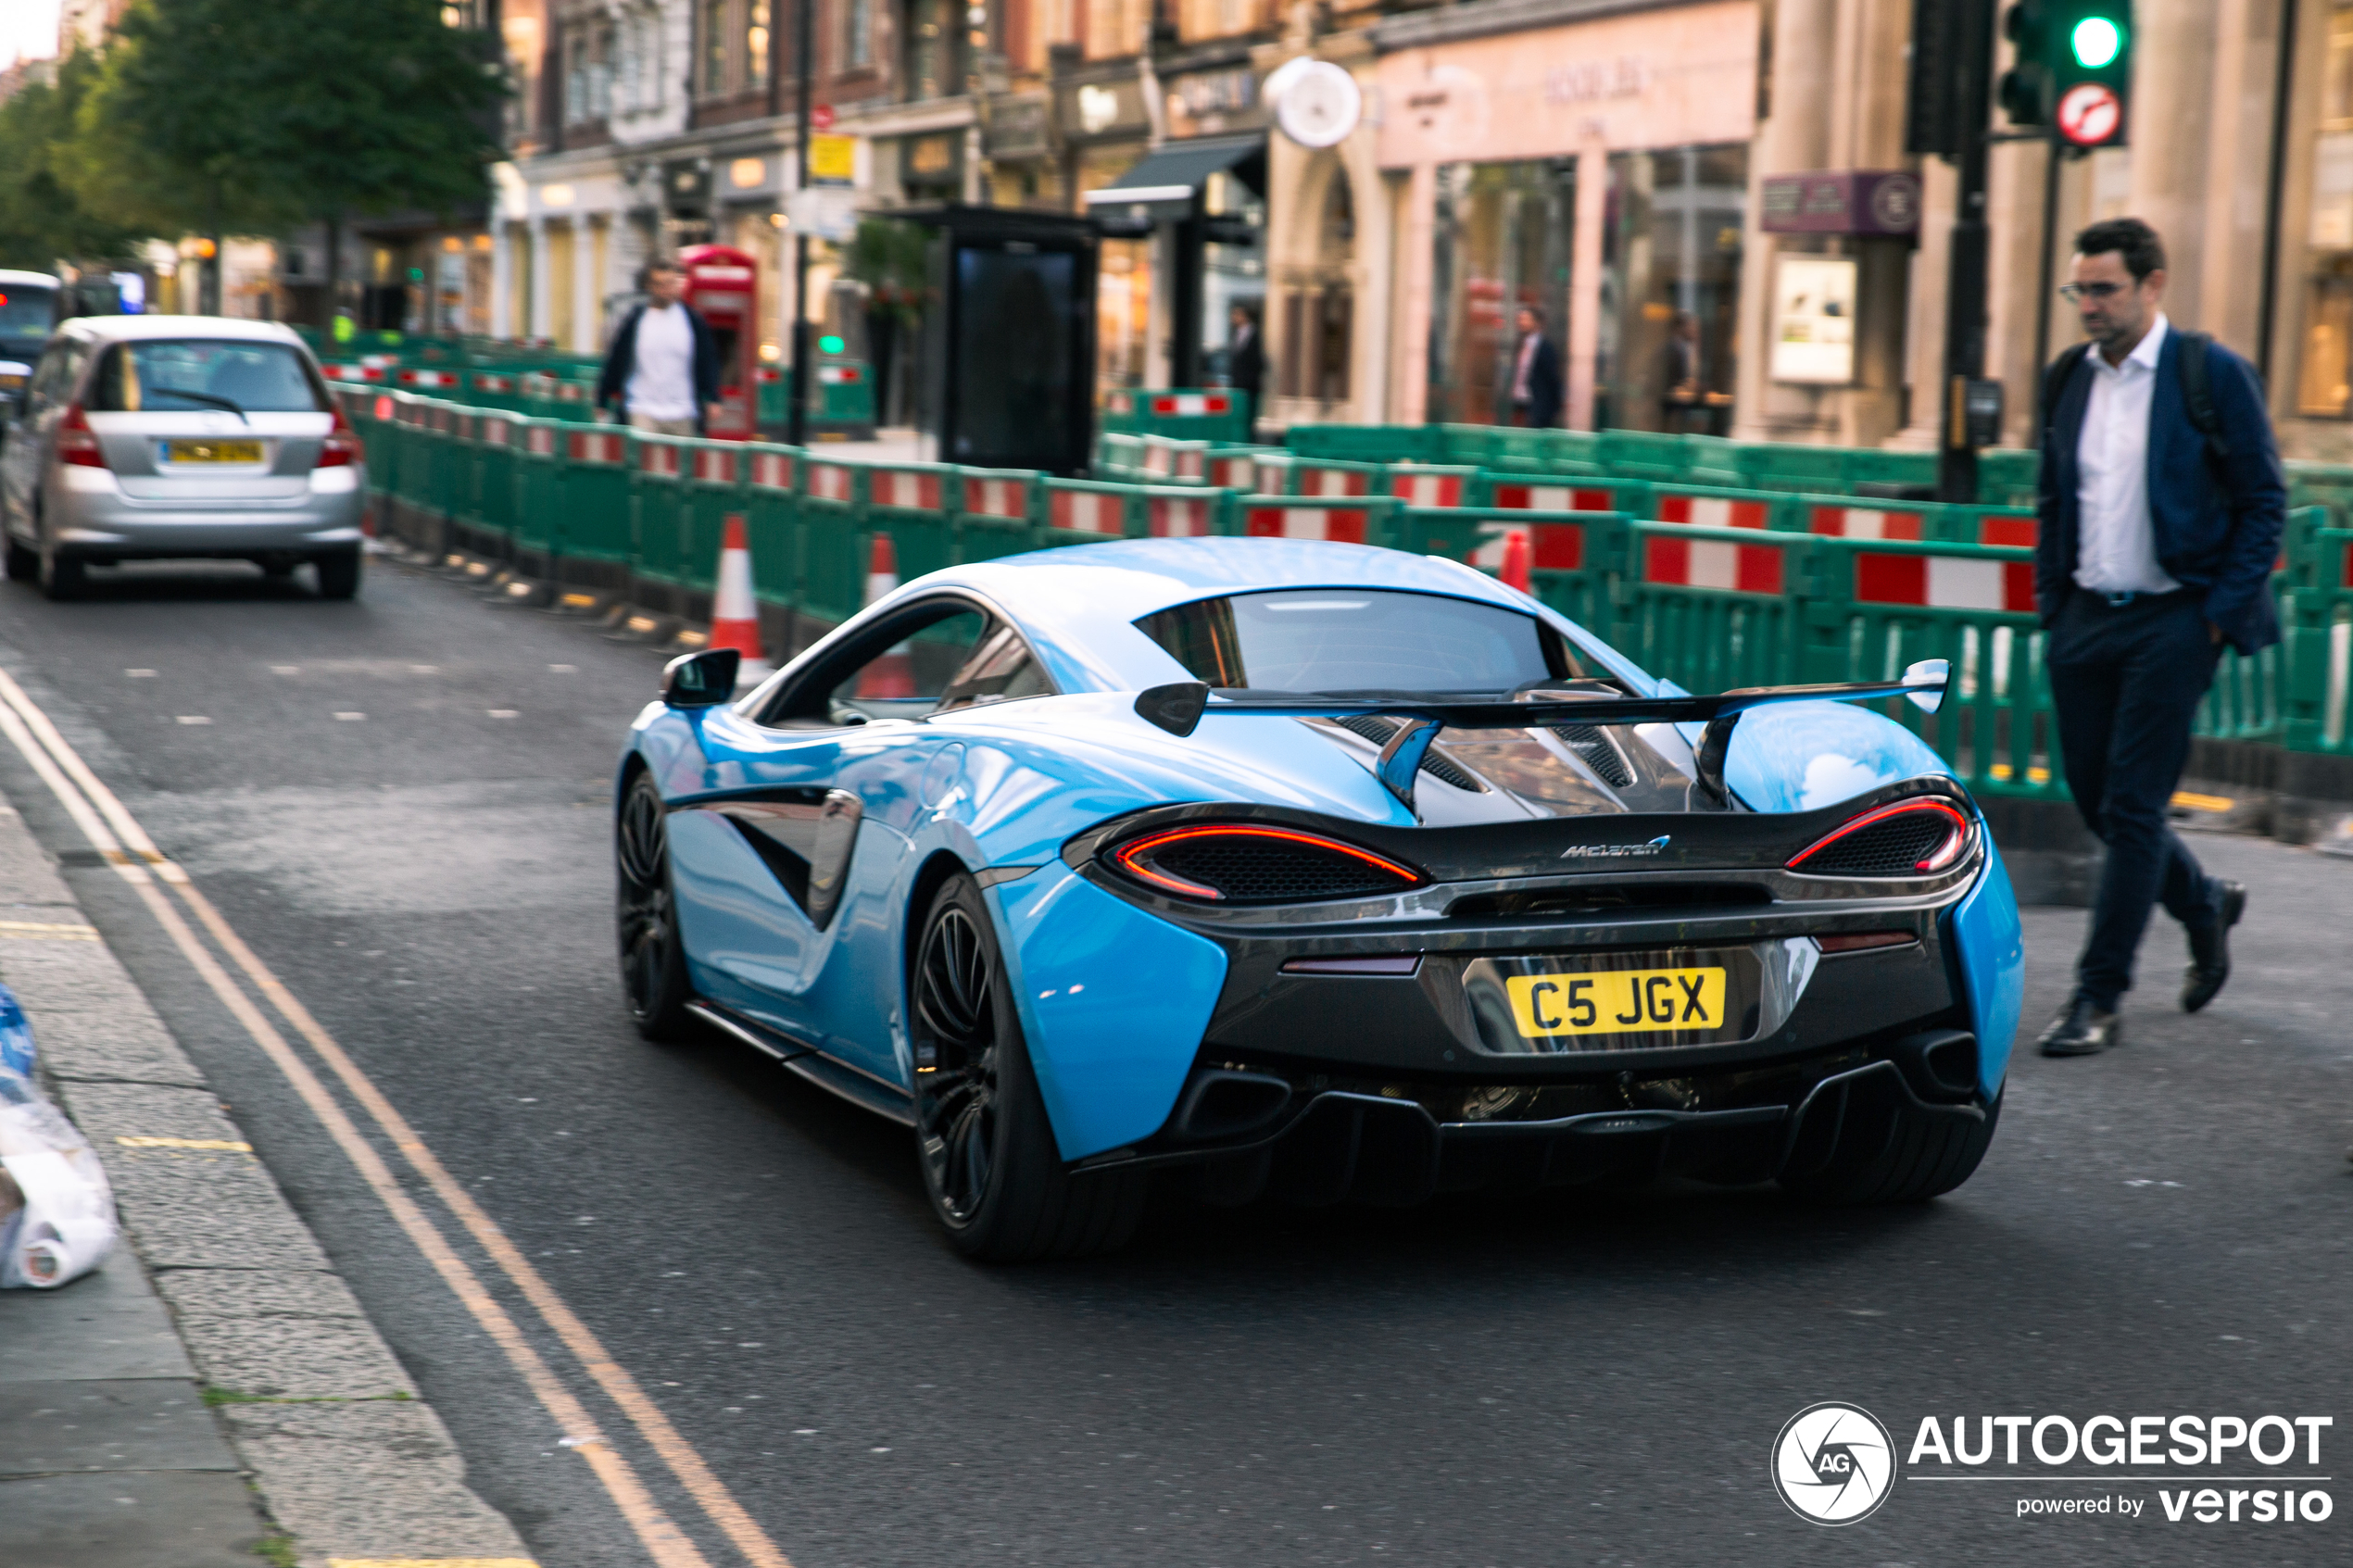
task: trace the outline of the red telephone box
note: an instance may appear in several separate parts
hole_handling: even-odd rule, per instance
[[[749,440],[756,436],[756,370],[759,341],[757,265],[752,256],[732,247],[709,245],[686,247],[678,254],[685,273],[685,301],[705,319],[716,340],[721,364],[720,415],[708,428],[711,438]]]

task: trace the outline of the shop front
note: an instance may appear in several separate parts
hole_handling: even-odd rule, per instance
[[[1546,411],[1538,358],[1557,358],[1565,396],[1549,421],[1576,428],[1712,429],[1728,418],[1739,353],[1738,307],[1750,140],[1755,127],[1759,19],[1756,0],[1724,0],[1622,14],[1558,27],[1505,31],[1470,6],[1401,18],[1376,29],[1382,106],[1378,161],[1403,195],[1391,415],[1407,421],[1534,422]],[[1543,357],[1524,340],[1531,326],[1553,350]]]

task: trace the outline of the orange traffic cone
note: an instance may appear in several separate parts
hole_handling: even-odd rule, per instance
[[[1531,591],[1531,554],[1529,533],[1526,529],[1514,529],[1507,532],[1504,538],[1504,560],[1498,576],[1503,583],[1525,593]]]
[[[741,655],[738,682],[746,684],[764,679],[774,669],[765,658],[759,625],[746,523],[742,514],[730,513],[725,519],[709,644],[711,648],[734,648]]]
[[[861,698],[906,699],[917,696],[912,663],[912,650],[909,645],[901,642],[862,670],[855,695]],[[877,532],[873,539],[863,602],[869,606],[894,592],[899,585],[894,542],[888,533]]]

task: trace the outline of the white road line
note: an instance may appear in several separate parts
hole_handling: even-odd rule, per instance
[[[495,709],[486,710],[487,716],[496,719],[513,719],[519,717],[519,710]]]
[[[154,669],[126,669],[123,672],[127,678],[153,678],[157,674]]]
[[[363,711],[345,710],[333,712],[333,718],[340,721],[363,721],[367,716]]]
[[[166,900],[158,883],[171,887],[233,961],[333,1072],[409,1163],[426,1181],[660,1457],[687,1492],[755,1568],[792,1568],[790,1563],[653,1402],[438,1160],[363,1072],[252,951],[177,864],[161,855],[145,831],[6,671],[0,670],[0,727],[96,847],[132,886],[197,972],[293,1085],[433,1266],[499,1347],[562,1430],[585,1440],[575,1444],[660,1568],[708,1568],[708,1562],[651,1499],[627,1461],[603,1441],[576,1400],[392,1173],[324,1085]]]
[[[198,715],[179,715],[175,721],[182,725],[210,725],[213,721],[209,716]]]

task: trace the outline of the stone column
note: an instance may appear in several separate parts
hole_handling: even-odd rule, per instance
[[[573,343],[569,345],[574,352],[588,353],[597,350],[599,291],[594,267],[595,239],[593,220],[589,214],[578,213],[572,217],[573,238],[572,257],[573,283]]]
[[[492,224],[492,291],[488,328],[493,337],[503,338],[514,335],[510,326],[512,300],[512,225],[497,218]]]
[[[1950,235],[1957,209],[1958,174],[1950,162],[1930,157],[1921,163],[1923,195],[1919,244],[1912,255],[1906,354],[1908,416],[1904,429],[1885,444],[1890,447],[1907,450],[1935,450],[1940,442]]]
[[[2205,330],[2204,286],[2207,270],[2200,236],[2209,182],[2217,60],[2221,10],[2215,0],[2139,0],[2134,11],[2138,31],[2132,104],[2132,213],[2154,226],[2166,242],[2169,261],[2168,318],[2183,328]],[[2218,107],[2234,115],[2240,107],[2234,100]]]
[[[535,216],[529,220],[530,268],[532,279],[530,293],[530,319],[523,335],[545,338],[552,335],[552,288],[548,220],[545,216]]]
[[[1836,50],[1830,46],[1838,32],[1840,0],[1780,0],[1774,11],[1769,114],[1759,125],[1750,151],[1747,209],[1743,226],[1740,312],[1743,345],[1735,389],[1735,439],[1766,440],[1816,424],[1818,395],[1803,389],[1776,387],[1768,381],[1771,285],[1779,252],[1777,239],[1762,232],[1762,182],[1768,175],[1810,171],[1827,167]]]
[[[1594,421],[1595,369],[1600,338],[1604,225],[1607,220],[1608,149],[1604,140],[1590,137],[1579,154],[1577,168],[1577,205],[1570,269],[1570,295],[1566,329],[1566,424],[1572,429],[1592,429]]]

